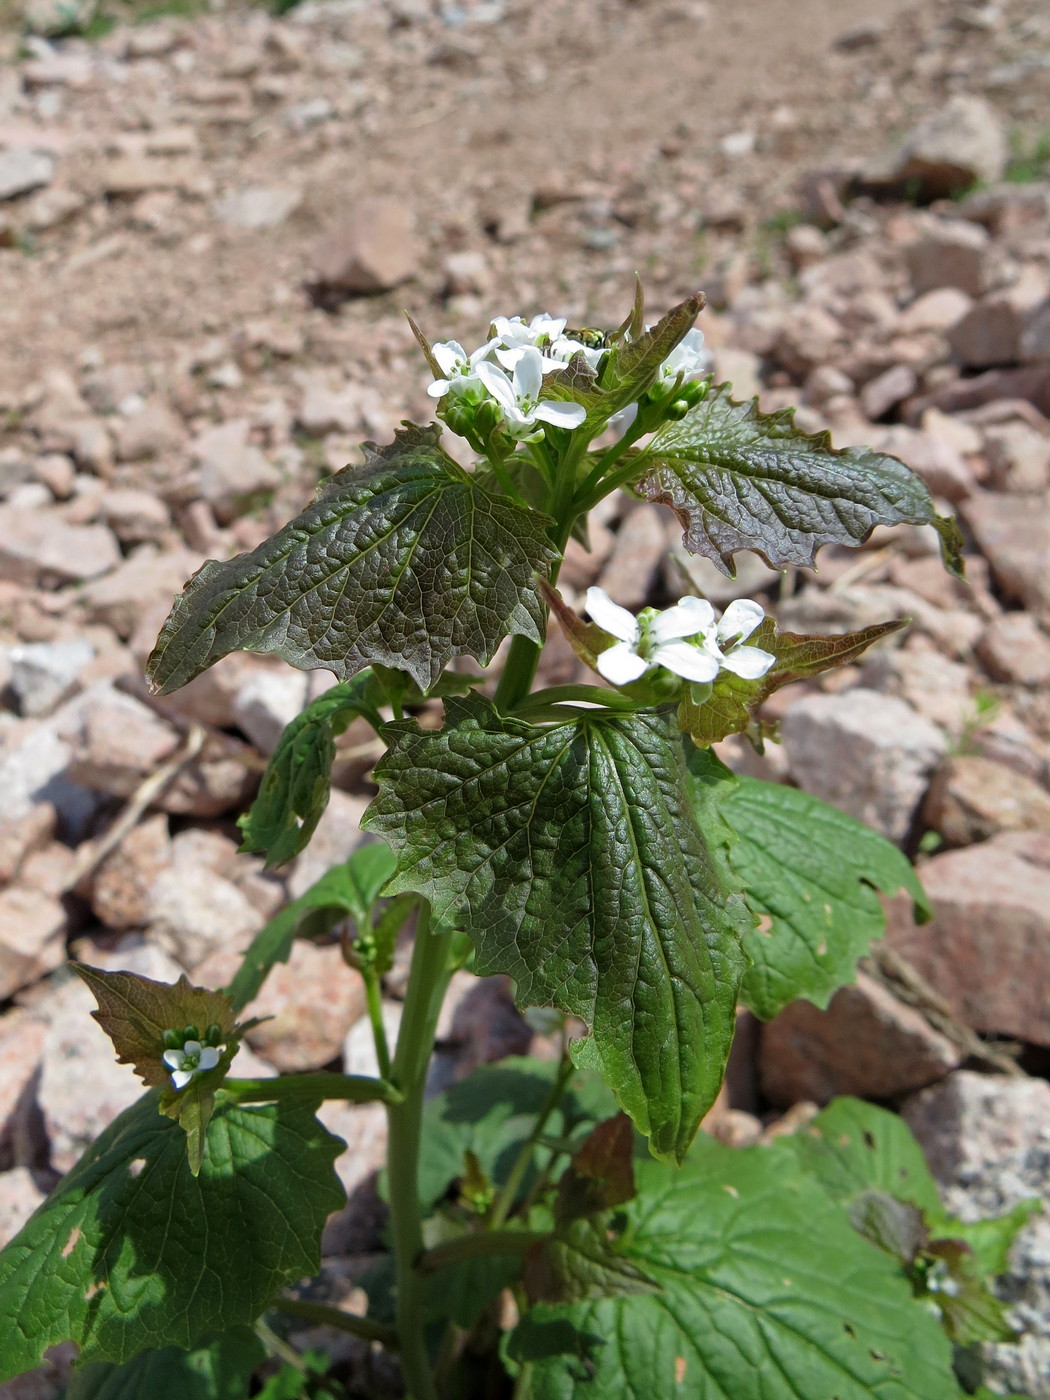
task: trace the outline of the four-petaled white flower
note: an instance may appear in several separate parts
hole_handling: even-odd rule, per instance
[[[491,349],[499,342],[493,339],[469,354],[456,340],[435,343],[431,348],[432,354],[446,377],[434,381],[428,386],[427,393],[431,398],[440,398],[453,389],[460,393],[467,392],[473,386],[481,384],[476,371],[478,364],[485,359]]]
[[[680,376],[684,380],[708,368],[710,357],[704,346],[704,337],[702,332],[695,327],[690,329],[671,353],[661,364],[657,373],[656,385],[663,387]]]
[[[180,1090],[187,1086],[197,1074],[213,1069],[219,1064],[220,1050],[212,1046],[203,1046],[200,1041],[190,1039],[184,1042],[181,1049],[176,1048],[165,1050],[162,1059],[171,1072],[170,1076],[175,1089]]]
[[[541,351],[534,347],[522,347],[515,360],[512,375],[489,361],[480,361],[477,366],[478,377],[502,410],[505,425],[513,436],[523,438],[532,435],[537,422],[544,422],[560,428],[572,429],[579,426],[586,418],[586,409],[580,404],[540,399],[543,372]]]
[[[589,368],[596,371],[607,352],[606,348],[588,346],[579,341],[567,336],[560,336],[550,347],[550,355],[562,366],[578,355],[582,355]]]
[[[687,594],[674,606],[661,612],[647,608],[637,617],[613,602],[601,588],[593,586],[587,592],[585,608],[600,628],[617,638],[616,644],[599,654],[597,661],[598,672],[615,685],[627,685],[643,676],[651,667],[661,667],[692,683],[711,683],[723,668],[745,679],[759,679],[775,663],[775,657],[759,648],[742,644],[764,618],[764,611],[755,603],[743,599],[730,604],[716,626],[710,602]]]
[[[565,318],[553,318],[544,312],[532,318],[527,325],[521,316],[509,318],[503,317],[494,318],[491,324],[491,333],[502,347],[507,350],[529,347],[544,349],[551,345],[561,337],[566,324]]]

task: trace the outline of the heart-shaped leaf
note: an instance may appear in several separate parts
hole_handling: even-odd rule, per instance
[[[553,1006],[587,1020],[593,1035],[575,1048],[577,1063],[600,1071],[659,1156],[681,1158],[719,1088],[734,1024],[736,992],[743,965],[739,938],[750,924],[741,901],[721,883],[690,808],[683,743],[669,714],[587,712],[567,723],[542,728],[503,716],[477,695],[447,702],[447,725],[439,732],[422,731],[413,721],[387,726],[391,749],[374,770],[380,790],[362,825],[386,837],[400,863],[388,891],[419,891],[432,900],[437,918],[466,929],[477,943],[479,973],[505,972],[515,979],[520,1004]]]

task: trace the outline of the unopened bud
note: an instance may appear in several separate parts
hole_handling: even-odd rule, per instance
[[[481,440],[487,440],[499,426],[502,420],[502,410],[499,404],[493,399],[487,399],[478,406],[474,418],[474,428]]]
[[[184,1042],[184,1038],[178,1030],[172,1029],[164,1030],[163,1037],[163,1042],[166,1049],[181,1049]]]
[[[200,1041],[200,1033],[197,1027],[193,1025],[187,1025],[182,1031],[183,1043],[191,1040],[196,1041]]]
[[[665,411],[665,418],[669,421],[678,421],[684,418],[688,413],[691,407],[690,403],[685,398],[679,397],[670,403]]]
[[[211,1046],[216,1047],[222,1042],[222,1027],[217,1023],[211,1023],[208,1027],[205,1033],[205,1043]]]

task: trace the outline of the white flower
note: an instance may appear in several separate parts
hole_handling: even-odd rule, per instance
[[[503,348],[510,350],[527,347],[545,348],[562,336],[566,323],[565,318],[553,318],[545,313],[540,313],[527,326],[522,317],[518,316],[512,318],[498,317],[491,322],[491,333]]]
[[[186,1040],[181,1049],[169,1049],[165,1051],[162,1058],[171,1071],[171,1079],[175,1089],[180,1090],[190,1083],[195,1075],[215,1068],[219,1062],[220,1056],[219,1049],[211,1046],[203,1046],[198,1040]]]
[[[718,624],[713,636],[708,636],[705,645],[719,660],[720,667],[744,679],[753,680],[762,677],[775,663],[775,656],[757,647],[742,645],[764,619],[764,610],[756,603],[749,600],[738,600],[729,604]]]
[[[477,367],[499,341],[492,339],[469,355],[457,341],[439,342],[433,345],[432,354],[446,377],[434,381],[428,386],[427,393],[431,398],[440,398],[454,388],[461,393],[480,383],[477,373]]]
[[[730,604],[716,627],[711,603],[688,594],[672,607],[661,612],[646,608],[638,618],[614,603],[601,588],[591,586],[586,595],[586,609],[598,626],[618,639],[616,644],[597,656],[598,671],[613,684],[626,685],[640,678],[650,667],[659,666],[693,683],[711,683],[723,668],[744,679],[760,679],[776,661],[774,656],[758,647],[742,645],[764,618],[764,611],[752,601],[739,600]]]
[[[477,364],[477,374],[484,386],[501,407],[506,426],[515,437],[522,438],[531,435],[537,421],[568,429],[578,427],[586,418],[586,410],[579,404],[540,399],[543,372],[541,351],[534,347],[521,347],[514,364],[512,376],[495,364],[485,361]]]
[[[613,684],[624,685],[638,679],[652,666],[661,666],[690,681],[700,683],[714,681],[721,664],[711,650],[686,643],[683,638],[707,634],[714,624],[714,612],[709,602],[692,596],[683,597],[677,605],[658,614],[646,609],[638,618],[613,602],[601,588],[592,585],[586,596],[586,611],[603,630],[618,638],[617,644],[601,653],[596,660],[599,672]]]
[[[709,353],[704,349],[704,337],[702,332],[694,326],[684,337],[659,367],[656,382],[657,386],[665,386],[682,375],[683,380],[707,369],[710,361]]]
[[[550,345],[550,354],[555,360],[565,364],[577,355],[582,355],[586,363],[592,370],[597,371],[603,358],[607,352],[605,348],[588,346],[568,336],[561,336]]]

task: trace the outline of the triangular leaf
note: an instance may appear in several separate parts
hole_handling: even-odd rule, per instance
[[[220,1103],[208,1127],[203,1167],[197,1179],[190,1173],[182,1130],[158,1112],[151,1093],[120,1115],[0,1254],[0,1316],[20,1319],[17,1329],[7,1329],[0,1359],[0,1382],[37,1365],[48,1346],[70,1339],[81,1347],[81,1359],[125,1363],[145,1348],[194,1347],[204,1335],[252,1323],[285,1285],[320,1268],[320,1234],[326,1217],[346,1198],[332,1165],[343,1144],[323,1130],[309,1107],[276,1104],[246,1109]]]
[[[431,898],[437,918],[470,932],[478,948],[477,972],[510,974],[522,1005],[551,1005],[587,1020],[593,1035],[574,1050],[577,1063],[600,1071],[659,1156],[681,1157],[720,1085],[734,1024],[736,992],[743,965],[739,942],[747,918],[738,897],[723,889],[689,807],[683,745],[670,716],[646,712],[622,716],[593,711],[546,729],[501,716],[487,700],[476,696],[447,702],[447,725],[439,732],[422,731],[413,721],[387,726],[391,749],[374,770],[380,790],[362,825],[387,837],[400,864],[388,891],[415,890]]]
[[[891,894],[902,888],[912,896],[919,916],[930,917],[930,904],[908,859],[882,836],[835,808],[797,789],[742,776],[723,804],[722,815],[738,838],[729,848],[729,860],[747,892],[748,903],[759,917],[759,927],[748,933],[744,945],[752,960],[742,984],[742,999],[759,1016],[768,1020],[792,1000],[802,997],[824,1008],[835,990],[854,979],[857,960],[883,932],[886,919],[876,891]]]
[[[659,429],[641,458],[646,474],[635,488],[648,500],[669,505],[683,523],[686,549],[706,556],[731,577],[733,553],[747,548],[756,551],[775,569],[790,564],[813,566],[816,549],[825,544],[860,545],[877,524],[935,524],[942,531],[947,566],[958,572],[961,567],[949,528],[939,521],[928,490],[919,477],[893,457],[862,448],[832,449],[829,433],[807,434],[795,427],[791,408],[767,415],[758,411],[757,402],[737,403],[730,396],[730,385],[714,386],[681,420],[669,422]]]
[[[243,836],[242,852],[267,853],[267,868],[288,863],[306,847],[329,802],[332,765],[336,754],[334,740],[358,715],[366,715],[378,729],[381,722],[377,707],[382,703],[375,680],[370,670],[325,691],[284,729],[267,767],[258,793],[249,811],[237,820]]]
[[[521,1389],[533,1400],[621,1400],[625,1395],[657,1400],[759,1396],[764,1400],[959,1400],[960,1392],[952,1374],[950,1346],[933,1317],[915,1299],[896,1262],[857,1235],[816,1184],[780,1154],[764,1149],[733,1150],[701,1137],[680,1172],[652,1163],[638,1164],[639,1196],[627,1206],[622,1254],[661,1287],[659,1293],[533,1307],[510,1340],[511,1355],[526,1366]]]
[[[344,680],[374,662],[407,671],[421,688],[429,687],[455,655],[471,654],[486,665],[508,632],[541,641],[545,616],[533,576],[547,573],[556,556],[545,533],[546,519],[484,489],[438,446],[439,427],[406,426],[385,449],[367,445],[368,459],[364,467],[344,469],[321,486],[316,502],[257,549],[223,563],[209,560],[190,581],[165,624],[147,668],[154,692],[167,695],[234,649],[273,653],[303,669],[328,667]]]

